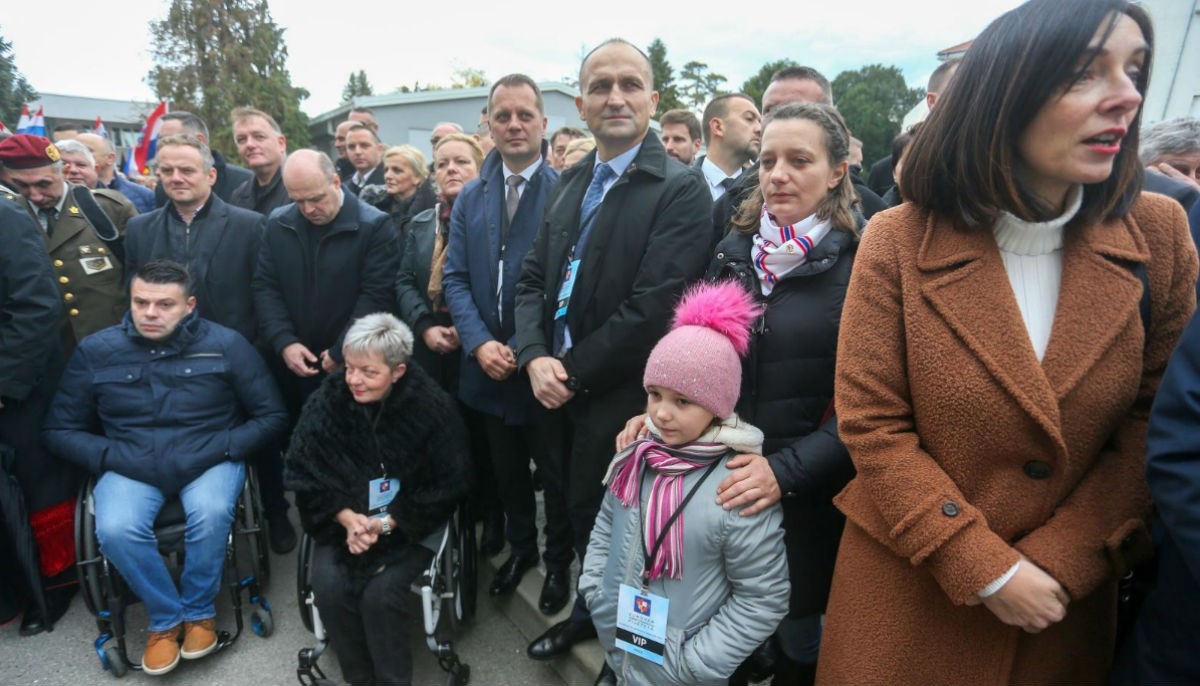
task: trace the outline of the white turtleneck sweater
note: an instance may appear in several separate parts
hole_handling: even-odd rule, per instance
[[[1066,211],[1058,218],[1039,223],[1022,220],[1005,211],[997,220],[993,230],[1008,277],[1034,351],[1039,362],[1043,359],[1049,341],[1061,286],[1063,233],[1064,226],[1077,214],[1082,202],[1082,186],[1076,185],[1068,194]],[[1015,575],[1020,565],[1019,561],[977,594],[981,599],[993,595]]]
[[[1060,291],[1062,268],[1063,229],[1079,210],[1082,200],[1082,186],[1075,186],[1069,191],[1066,210],[1060,217],[1041,223],[1024,221],[1007,212],[1001,214],[993,229],[1006,271],[1036,356],[1039,361],[1043,359],[1050,336]]]

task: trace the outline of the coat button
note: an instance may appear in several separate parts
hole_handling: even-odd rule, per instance
[[[97,251],[100,255],[106,254],[106,250],[104,247],[100,247]]]
[[[722,252],[717,254],[717,259],[720,260],[725,258],[725,254]]]
[[[184,374],[189,374],[193,371],[189,368],[185,368],[184,372],[186,373]]]
[[[59,278],[59,283],[63,284],[67,284],[71,281],[70,280],[67,276],[62,276],[60,277]]]
[[[73,301],[75,297],[73,293],[68,293],[64,294],[64,300],[65,302],[69,302]]]
[[[69,315],[75,317],[73,316],[77,316],[80,314],[79,310],[73,308],[69,310]]]
[[[133,375],[131,374],[127,374],[127,380],[131,380],[133,379]]]
[[[942,509],[943,514],[949,517],[954,517],[958,515],[960,511],[956,503],[952,502],[947,502],[943,504]]]
[[[1023,471],[1029,478],[1039,480],[1045,479],[1050,477],[1052,473],[1052,466],[1047,462],[1036,460],[1026,462],[1023,466]]]
[[[58,259],[54,260],[53,265],[56,267],[60,267],[64,266],[64,262],[61,260],[56,260]]]

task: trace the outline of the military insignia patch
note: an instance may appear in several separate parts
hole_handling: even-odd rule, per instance
[[[46,147],[45,152],[46,157],[52,162],[58,162],[61,158],[58,148],[52,144]]]
[[[89,275],[113,269],[113,265],[111,261],[108,257],[93,257],[80,259],[80,263],[85,273]]]
[[[68,208],[69,212],[74,215],[78,215],[80,212],[79,208],[75,206],[72,206]]]
[[[78,251],[80,255],[89,255],[93,253],[93,247],[89,245],[83,245],[78,247]]]

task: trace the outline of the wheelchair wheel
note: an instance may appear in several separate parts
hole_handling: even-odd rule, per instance
[[[251,616],[251,628],[254,633],[262,638],[266,638],[272,635],[274,628],[272,612],[268,609],[261,607],[255,609]]]
[[[92,493],[95,483],[95,477],[89,477],[81,487],[76,506],[75,529],[75,548],[82,595],[86,606],[93,616],[98,616],[100,611],[108,608],[104,598],[103,583],[101,576],[99,543],[95,530],[95,520]]]
[[[270,556],[269,545],[256,470],[248,467],[241,500],[238,525],[246,536],[248,553],[254,575],[263,589],[268,585],[270,577]]]
[[[121,678],[128,672],[129,666],[121,652],[117,647],[110,645],[104,646],[104,655],[107,662],[105,666],[116,678]]]
[[[462,593],[463,617],[468,620],[474,617],[476,610],[478,583],[476,533],[474,522],[465,508],[458,513],[456,521],[460,543],[459,548],[462,557],[461,572],[462,581],[460,585]]]
[[[304,626],[310,632],[314,632],[314,624],[312,614],[312,607],[307,602],[308,596],[311,591],[311,577],[310,570],[312,558],[315,551],[315,542],[308,534],[302,534],[300,539],[297,557],[297,571],[296,578],[298,606]]]

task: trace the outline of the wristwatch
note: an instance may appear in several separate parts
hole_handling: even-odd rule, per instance
[[[385,516],[380,519],[381,525],[380,531],[381,535],[390,535],[393,528],[389,517]]]

